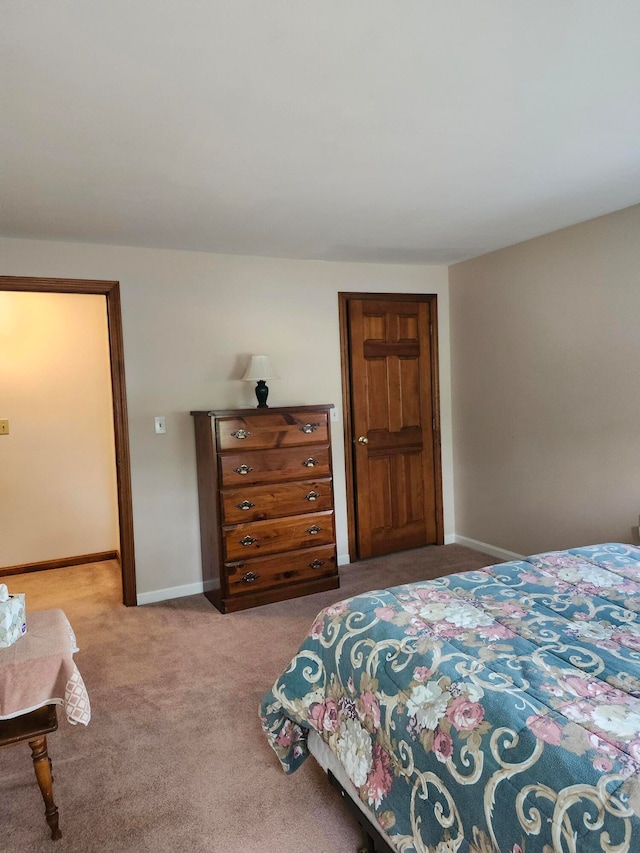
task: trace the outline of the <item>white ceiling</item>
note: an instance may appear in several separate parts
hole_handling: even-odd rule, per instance
[[[108,243],[284,257],[384,262],[446,263],[464,259],[640,202],[640,3],[636,0],[234,0],[1,0],[0,5],[0,233],[6,236]]]

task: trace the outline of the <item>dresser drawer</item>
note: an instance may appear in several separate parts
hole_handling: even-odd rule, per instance
[[[328,423],[327,412],[317,411],[300,413],[247,414],[241,417],[220,418],[216,421],[217,445],[220,451],[233,451],[248,449],[270,449],[328,443]]]
[[[243,488],[222,491],[221,498],[223,521],[224,525],[243,523],[305,513],[329,510],[333,508],[332,479],[325,480],[309,480],[298,482],[282,483],[260,486],[247,486]]]
[[[263,557],[232,563],[225,563],[225,572],[229,595],[240,595],[262,589],[330,576],[337,574],[336,548],[332,545],[320,547],[310,548],[277,556]]]
[[[253,522],[223,528],[223,541],[225,561],[234,560],[295,550],[334,542],[334,527],[333,510],[321,513],[310,513],[271,520]]]
[[[280,482],[312,477],[329,477],[331,472],[329,445],[320,446],[314,445],[306,447],[218,454],[221,484],[223,488],[236,488],[241,485],[270,482]]]

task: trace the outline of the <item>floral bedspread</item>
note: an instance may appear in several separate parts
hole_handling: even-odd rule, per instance
[[[367,593],[323,609],[287,670],[264,697],[260,710],[263,728],[286,772],[294,772],[307,755],[307,730],[316,730],[345,767],[363,802],[370,808],[398,851],[467,851],[477,853],[558,853],[562,851],[640,851],[640,548],[614,543],[541,554],[477,571]]]

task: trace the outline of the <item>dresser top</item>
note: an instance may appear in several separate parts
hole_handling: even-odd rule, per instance
[[[276,407],[258,407],[235,409],[198,410],[189,412],[193,416],[224,417],[232,416],[255,415],[296,411],[294,412],[328,411],[334,407],[334,404],[318,404],[314,405],[308,405]]]

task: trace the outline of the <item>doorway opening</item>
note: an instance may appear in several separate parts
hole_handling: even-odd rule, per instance
[[[0,276],[0,291],[16,291],[42,293],[93,294],[105,296],[107,317],[110,370],[112,390],[117,494],[120,544],[120,564],[122,580],[122,599],[125,606],[137,605],[136,589],[130,461],[124,365],[124,354],[119,283],[112,281],[22,277]]]

